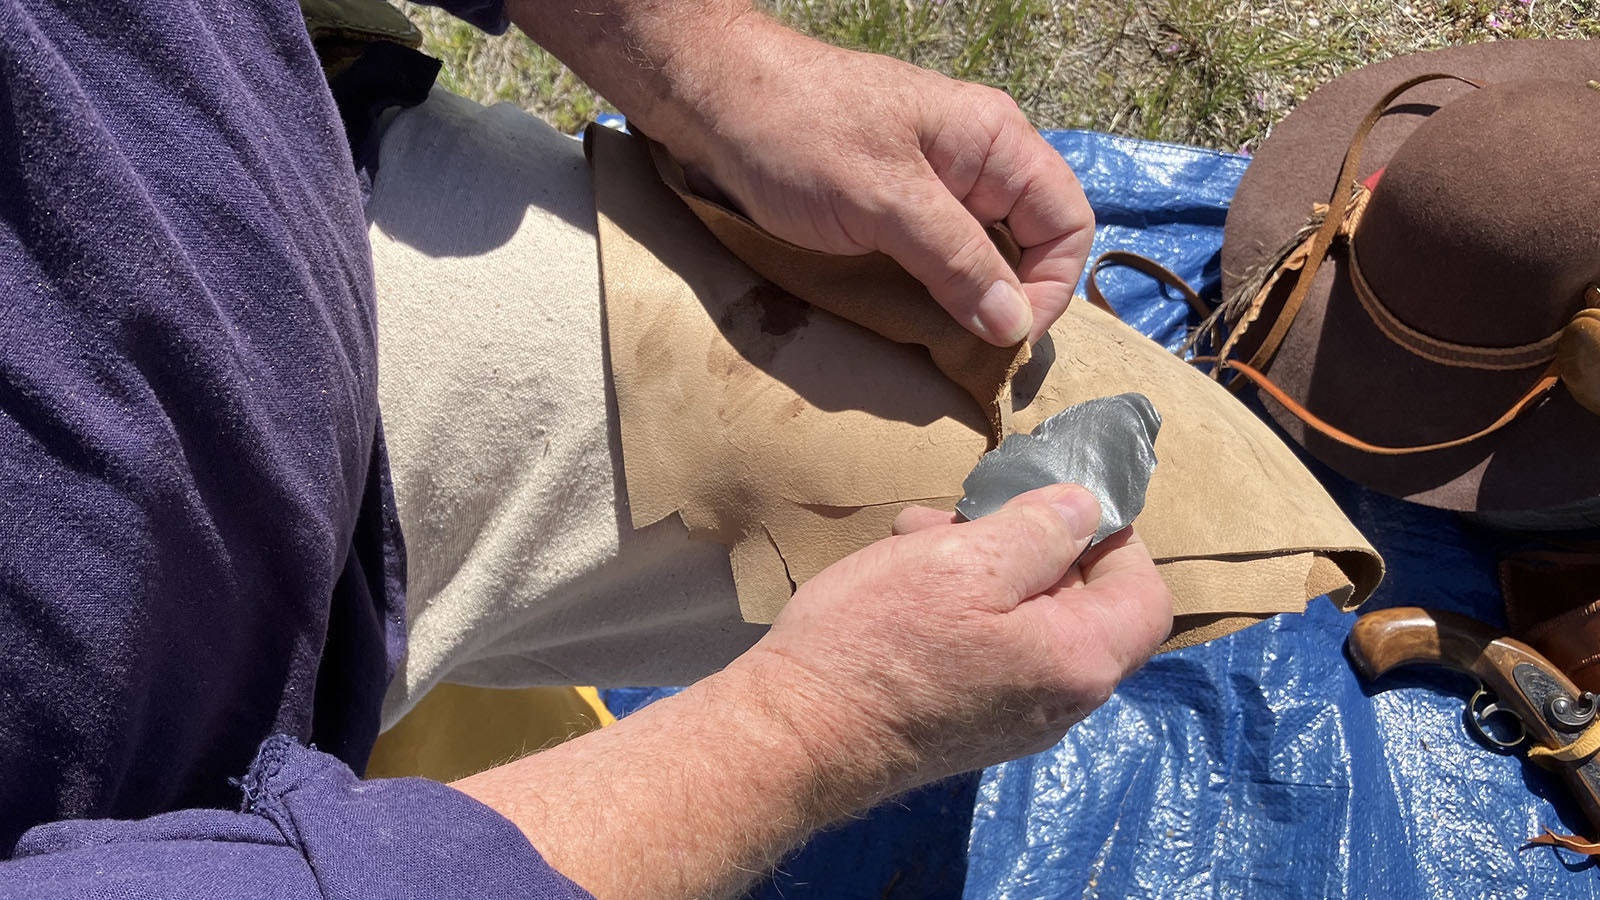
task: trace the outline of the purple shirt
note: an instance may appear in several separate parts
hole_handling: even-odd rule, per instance
[[[418,781],[355,785],[376,734],[381,697],[404,644],[403,557],[376,410],[374,300],[364,216],[343,130],[293,0],[7,0],[0,8],[0,858],[21,857],[0,867],[0,895],[91,894],[109,877],[135,878],[157,896],[349,896],[340,884],[360,885],[365,897],[441,896],[453,876],[482,896],[486,867],[572,890],[503,819],[452,790]],[[468,1],[462,10],[490,28],[502,24],[496,5]],[[256,750],[275,733],[322,748],[316,753],[278,740]],[[243,813],[236,780],[250,770]],[[59,821],[150,817],[147,822]],[[426,874],[406,868],[430,858]]]
[[[37,827],[22,838],[16,859],[0,865],[0,900],[130,900],[226,900],[336,900],[410,900],[512,898],[519,900],[574,900],[590,896],[549,868],[510,822],[448,787],[420,779],[361,781],[332,756],[305,749],[282,735],[267,742],[243,783],[244,812],[192,808],[139,821],[71,821]]]

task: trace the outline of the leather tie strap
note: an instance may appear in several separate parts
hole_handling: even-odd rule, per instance
[[[1329,202],[1329,208],[1321,226],[1312,238],[1307,256],[1294,288],[1263,342],[1251,356],[1248,365],[1254,369],[1265,368],[1278,349],[1309,294],[1317,272],[1343,226],[1353,190],[1357,182],[1361,158],[1367,138],[1388,107],[1403,94],[1420,84],[1440,80],[1454,80],[1476,88],[1481,86],[1480,82],[1447,73],[1429,73],[1406,80],[1389,91],[1375,103],[1360,123],[1345,156]]]
[[[1143,255],[1128,251],[1107,251],[1099,256],[1089,271],[1086,287],[1087,298],[1091,304],[1113,315],[1118,315],[1107,301],[1098,283],[1098,278],[1102,270],[1107,267],[1122,266],[1136,270],[1179,292],[1195,313],[1204,319],[1211,314],[1212,308],[1184,279],[1160,263]]]
[[[1377,455],[1405,455],[1447,449],[1467,444],[1497,431],[1509,424],[1528,408],[1547,395],[1561,380],[1559,363],[1553,361],[1531,388],[1494,422],[1473,434],[1443,442],[1403,447],[1377,445],[1361,439],[1331,425],[1308,410],[1257,368],[1247,363],[1214,357],[1197,357],[1190,362],[1214,362],[1218,371],[1232,369],[1283,405],[1285,409],[1315,431],[1343,445]],[[1104,268],[1120,265],[1135,269],[1178,291],[1203,316],[1209,311],[1200,295],[1178,275],[1159,263],[1141,255],[1124,251],[1109,251],[1098,258],[1091,268],[1087,280],[1086,295],[1090,303],[1115,315],[1098,284],[1098,276]],[[1544,361],[1553,360],[1556,353],[1552,350]],[[1524,368],[1524,365],[1505,368]]]
[[[1320,434],[1346,446],[1375,455],[1397,456],[1428,452],[1461,446],[1494,433],[1512,422],[1525,410],[1546,396],[1560,381],[1557,364],[1552,363],[1529,390],[1493,423],[1472,434],[1451,440],[1431,444],[1400,447],[1377,445],[1355,437],[1329,424],[1308,410],[1262,373],[1249,364],[1224,360],[1218,365],[1237,371],[1278,402],[1290,413]]]
[[[1587,856],[1600,856],[1600,843],[1593,842],[1574,835],[1561,835],[1547,829],[1544,833],[1529,840],[1529,845],[1545,845],[1558,847]]]
[[[1378,445],[1363,440],[1333,426],[1309,411],[1252,364],[1214,357],[1197,357],[1190,362],[1214,362],[1218,371],[1232,369],[1283,405],[1285,409],[1315,431],[1341,444],[1376,455],[1405,455],[1447,449],[1467,444],[1497,431],[1509,424],[1528,408],[1547,395],[1561,380],[1559,363],[1553,361],[1532,387],[1501,416],[1488,426],[1470,435],[1438,443],[1402,447]],[[1178,291],[1203,316],[1209,312],[1204,300],[1178,275],[1159,263],[1141,255],[1124,251],[1109,251],[1098,258],[1091,268],[1087,280],[1086,295],[1090,303],[1115,315],[1098,284],[1098,276],[1104,268],[1120,265],[1135,269]],[[1552,350],[1543,361],[1553,360],[1556,353]],[[1526,368],[1524,364],[1505,368]]]
[[[1307,223],[1264,270],[1262,278],[1245,294],[1225,299],[1216,314],[1232,321],[1232,328],[1221,341],[1216,355],[1221,358],[1231,357],[1235,348],[1264,311],[1267,300],[1277,288],[1278,283],[1291,274],[1298,275],[1307,265],[1313,240],[1329,215],[1329,205],[1325,203],[1313,204],[1313,212]],[[1347,238],[1353,234],[1370,196],[1370,192],[1365,185],[1358,184],[1352,188],[1353,194],[1338,228],[1338,234]],[[1237,391],[1245,382],[1235,381],[1229,388]],[[1221,369],[1213,371],[1213,378],[1219,378]]]

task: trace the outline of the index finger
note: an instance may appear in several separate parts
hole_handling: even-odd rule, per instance
[[[1140,663],[1172,632],[1173,596],[1155,565],[1147,547],[1131,527],[1106,539],[1079,562],[1084,582],[1080,588],[1071,593],[1069,602],[1084,612],[1098,614],[1119,623],[1124,649],[1130,656],[1125,662]]]
[[[1037,341],[1065,311],[1088,260],[1094,235],[1094,214],[1076,176],[1064,159],[1034,130],[1022,143],[1023,151],[1031,156],[1027,177],[1016,196],[1016,200],[1005,219],[1023,252],[1017,272],[1035,314],[1029,341]]]
[[[1065,582],[1040,599],[1048,602],[1030,604],[1024,610],[1036,620],[1038,630],[1045,633],[1051,627],[1080,636],[1088,634],[1096,652],[1105,654],[1124,675],[1144,662],[1170,633],[1172,622],[1172,597],[1143,542],[1130,527],[1113,535],[1082,556],[1077,564],[1079,577]]]

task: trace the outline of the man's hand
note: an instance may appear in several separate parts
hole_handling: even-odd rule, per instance
[[[739,90],[708,94],[699,111],[710,127],[683,135],[674,150],[692,171],[708,178],[763,228],[804,247],[840,254],[885,252],[921,281],[954,318],[990,342],[1002,345],[1037,339],[1065,310],[1087,257],[1093,235],[1093,214],[1071,169],[1026,120],[1008,95],[990,88],[960,82],[886,57],[845,51],[808,40],[762,19],[746,26],[762,52],[748,63],[766,67],[748,75],[728,75]],[[1025,251],[1014,274],[986,236],[985,226],[1004,222]]]
[[[575,14],[566,5],[512,0],[507,9],[526,32],[553,51],[684,163],[694,183],[714,186],[771,233],[808,248],[842,254],[883,251],[919,279],[955,319],[988,341],[1002,346],[1039,338],[1064,311],[1086,261],[1093,235],[1093,215],[1073,173],[1001,91],[953,80],[889,58],[832,48],[784,28],[737,0],[701,4],[627,0],[592,0]],[[1013,273],[985,235],[985,226],[1004,222],[1024,249],[1019,269]]]
[[[1098,524],[1099,508],[1091,494],[1078,486],[1056,486],[1018,497],[1001,510],[973,523],[953,524],[952,513],[914,508],[898,517],[895,536],[843,560],[803,586],[762,641],[733,665],[761,669],[764,682],[782,686],[767,702],[822,759],[835,759],[841,769],[871,757],[889,768],[864,774],[888,793],[1044,749],[1058,742],[1068,727],[1104,702],[1121,679],[1144,662],[1171,630],[1171,599],[1145,548],[1131,530],[1121,532],[1080,557]],[[846,807],[877,799],[861,796],[840,799]]]
[[[602,898],[702,897],[734,894],[813,830],[891,795],[941,777],[1042,749],[1109,696],[1116,683],[1150,655],[1170,629],[1170,597],[1141,542],[1125,531],[1079,558],[1098,522],[1097,504],[1082,488],[1056,486],[1027,494],[977,522],[953,524],[950,514],[915,509],[902,515],[895,535],[841,561],[802,587],[765,638],[729,668],[612,726],[455,785],[516,821],[556,867]]]

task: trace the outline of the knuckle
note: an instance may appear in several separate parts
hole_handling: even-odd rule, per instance
[[[968,90],[972,98],[971,102],[981,108],[987,108],[993,114],[1005,116],[1020,115],[1020,109],[1014,98],[1007,92],[1001,89],[990,86],[975,84],[970,84]]]
[[[1122,672],[1107,665],[1106,667],[1095,667],[1079,686],[1081,699],[1080,706],[1086,709],[1097,708],[1109,700],[1121,681]]]
[[[958,531],[951,529],[930,537],[925,550],[925,570],[934,578],[941,580],[970,580],[987,572],[988,568],[984,563],[986,554],[981,543],[972,541]]]
[[[1043,553],[1049,551],[1058,544],[1074,540],[1064,520],[1053,511],[1038,503],[1025,503],[1004,511],[1005,534],[1002,539],[1012,548],[1022,548]]]
[[[1121,637],[1119,645],[1126,647],[1127,667],[1132,668],[1143,662],[1169,634],[1172,627],[1174,596],[1152,561],[1138,577],[1127,580],[1116,593],[1116,621],[1105,621],[1098,623],[1103,632]]]
[[[909,177],[894,168],[881,171],[853,196],[839,198],[839,202],[854,206],[858,212],[875,218],[889,220],[898,211],[917,208],[923,201],[923,194],[926,189],[919,177]]]
[[[1053,692],[1065,702],[1086,711],[1101,705],[1110,698],[1124,676],[1124,670],[1103,652],[1095,652],[1094,648],[1084,648],[1088,651],[1061,668],[1055,680],[1050,686]]]
[[[1111,629],[1126,627],[1099,617],[1085,617],[1078,620],[1074,627],[1058,634],[1054,652],[1054,664],[1047,685],[1054,694],[1065,702],[1075,704],[1086,712],[1104,703],[1132,668],[1131,661],[1122,659],[1109,638]]]
[[[1175,598],[1165,581],[1157,572],[1153,571],[1149,574],[1146,594],[1143,605],[1148,636],[1152,638],[1150,642],[1152,646],[1158,645],[1170,635],[1173,623]]]
[[[930,538],[923,553],[923,574],[928,590],[966,598],[988,601],[1005,595],[1010,586],[1004,574],[1005,556],[1003,545],[982,533],[974,535],[968,530],[949,529]]]
[[[981,281],[988,270],[995,252],[992,245],[980,229],[961,236],[948,258],[947,272],[943,287],[950,291],[971,289],[975,282]]]
[[[1171,594],[1158,576],[1153,576],[1147,582],[1137,583],[1121,593],[1115,612],[1105,611],[1099,617],[1094,630],[1104,637],[1101,643],[1101,654],[1116,670],[1119,678],[1139,667],[1151,657],[1170,633],[1172,622]]]

